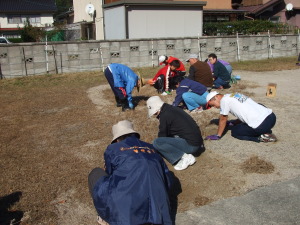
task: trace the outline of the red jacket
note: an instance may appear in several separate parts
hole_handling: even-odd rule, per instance
[[[168,60],[166,60],[164,64],[167,65],[169,65],[172,61],[177,60],[179,60],[180,64],[180,67],[176,70],[181,71],[186,71],[185,68],[184,64],[177,58],[170,56],[168,56]],[[161,65],[163,64],[162,62]]]

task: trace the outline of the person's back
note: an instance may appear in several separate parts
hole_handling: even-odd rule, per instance
[[[198,82],[202,84],[207,87],[212,87],[213,85],[213,78],[209,65],[206,63],[199,60],[192,65],[191,65],[189,73],[190,74],[188,78]]]
[[[215,64],[214,62],[214,76],[221,79],[225,81],[230,81],[230,77],[231,78],[229,73],[225,66],[220,62],[218,61],[217,60]]]
[[[170,212],[168,194],[168,186],[169,182],[168,177],[169,172],[161,156],[154,149],[152,145],[138,139],[137,137],[131,136],[122,141],[109,145],[104,154],[107,176],[103,178],[94,190],[94,203],[99,215],[111,225],[116,224],[133,225],[137,225],[146,223],[161,224],[172,224],[170,216]]]

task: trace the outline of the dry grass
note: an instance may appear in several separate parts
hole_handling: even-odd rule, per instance
[[[111,140],[111,126],[116,122],[123,119],[128,119],[134,122],[135,129],[140,131],[143,140],[150,142],[156,137],[158,129],[158,121],[154,119],[148,119],[145,100],[149,97],[156,94],[154,89],[144,87],[139,94],[134,92],[135,99],[138,103],[136,110],[123,113],[114,106],[114,99],[110,89],[99,92],[99,99],[105,103],[98,109],[88,96],[87,89],[107,83],[101,71],[83,73],[26,77],[0,81],[0,121],[1,125],[0,136],[0,163],[1,173],[0,182],[1,186],[0,193],[1,197],[20,192],[22,195],[21,200],[11,207],[8,206],[10,213],[19,210],[25,213],[26,220],[21,224],[59,224],[59,216],[64,216],[67,212],[58,210],[60,205],[74,205],[73,211],[79,205],[84,205],[84,208],[93,208],[87,188],[87,175],[91,169],[104,163],[102,154]],[[222,198],[239,194],[239,188],[243,185],[243,181],[234,176],[240,172],[239,165],[234,165],[209,151],[203,154],[201,161],[187,171],[176,174],[181,183],[183,192],[179,197],[178,210],[181,211]],[[217,116],[213,113],[204,113],[200,116],[195,115],[194,119],[200,125],[203,137],[210,134],[211,120]],[[147,78],[153,77],[158,68],[141,68],[137,70]],[[249,86],[257,84],[241,81],[232,87],[230,91],[240,91]],[[76,224],[88,224],[84,216],[78,216]],[[169,103],[173,100],[172,96],[164,96],[163,100]],[[262,164],[254,164],[261,168]],[[245,93],[251,96],[254,93]]]
[[[270,162],[264,161],[266,160],[261,159],[257,156],[252,156],[241,165],[241,169],[242,169],[244,173],[253,173],[264,174],[268,174],[273,173],[275,169],[274,165]]]

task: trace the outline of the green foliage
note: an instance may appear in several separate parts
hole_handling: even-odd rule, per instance
[[[272,33],[277,34],[283,34],[288,33],[290,29],[289,29],[288,25],[276,23],[278,24],[276,24],[269,21],[263,20],[246,20],[242,21],[222,22],[216,22],[204,23],[203,26],[203,31],[204,35],[210,35],[210,36],[219,34],[224,35],[233,35],[237,33],[244,34],[242,35],[247,35],[256,34],[262,32],[267,32],[268,30]]]
[[[22,39],[20,38],[8,38],[9,41],[13,43],[21,43],[22,41]]]
[[[44,36],[44,32],[41,28],[35,27],[31,25],[29,20],[27,19],[25,23],[24,24],[24,28],[22,29],[19,28],[20,34],[21,34],[21,38],[23,42],[36,42],[41,40]]]

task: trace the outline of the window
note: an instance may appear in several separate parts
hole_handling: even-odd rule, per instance
[[[10,15],[12,16],[8,16],[8,23],[11,24],[21,24],[25,23],[28,18],[30,20],[28,21],[32,24],[36,24],[41,22],[41,17],[38,15]]]

